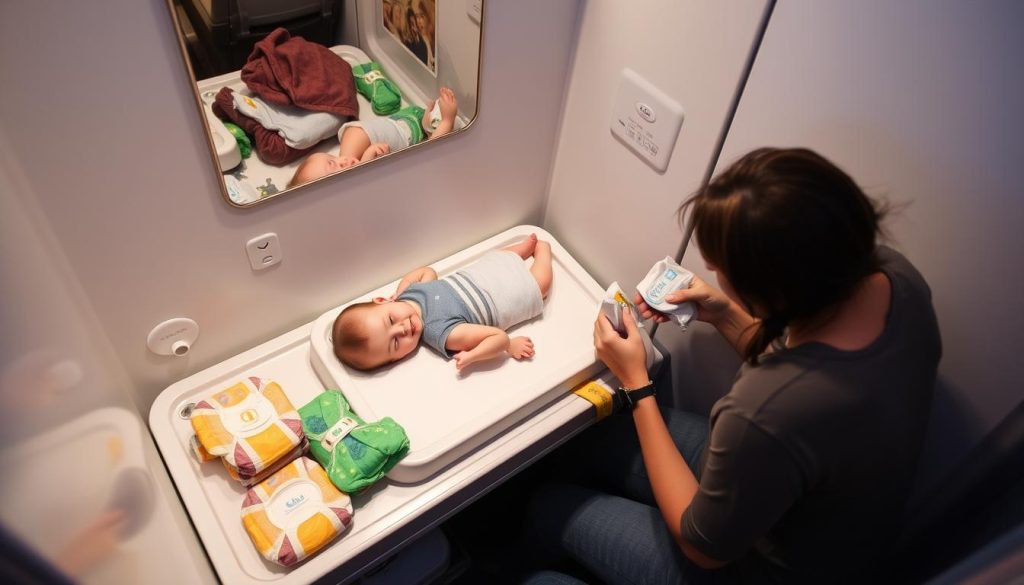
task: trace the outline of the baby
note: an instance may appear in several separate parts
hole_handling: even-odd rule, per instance
[[[491,359],[506,353],[517,360],[534,356],[533,342],[524,336],[510,338],[503,330],[541,314],[552,279],[552,257],[550,245],[531,234],[526,240],[505,248],[487,252],[477,261],[440,280],[433,268],[423,267],[408,273],[400,282],[394,295],[388,299],[380,297],[368,302],[354,304],[344,309],[334,322],[332,333],[334,352],[343,363],[360,370],[368,370],[402,359],[416,348],[421,340],[446,358],[454,357],[457,370],[462,370],[471,364]],[[528,270],[524,260],[533,256],[534,262]]]
[[[292,187],[399,150],[426,140],[430,140],[448,133],[453,129],[457,110],[457,101],[451,89],[442,86],[438,99],[430,104],[427,110],[414,106],[404,108],[386,118],[373,118],[345,123],[338,132],[340,147],[338,156],[322,153],[311,154],[297,169],[288,186]],[[431,119],[431,112],[437,104],[442,118],[434,129]]]

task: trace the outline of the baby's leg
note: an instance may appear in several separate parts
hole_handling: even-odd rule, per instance
[[[552,280],[552,254],[549,242],[540,241],[536,243],[533,254],[534,262],[530,269],[531,273],[537,282],[540,289],[542,298],[546,298],[550,288]]]
[[[537,246],[538,240],[536,234],[530,234],[527,238],[520,242],[501,249],[514,252],[525,260],[534,254],[535,247]]]

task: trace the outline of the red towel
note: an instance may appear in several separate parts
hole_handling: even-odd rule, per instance
[[[241,79],[253,92],[269,103],[337,114],[354,118],[358,117],[358,102],[351,66],[343,59],[325,47],[307,41],[300,37],[291,38],[289,32],[283,28],[278,28],[256,44],[241,72]]]

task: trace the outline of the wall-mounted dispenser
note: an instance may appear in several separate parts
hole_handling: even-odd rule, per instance
[[[187,354],[198,337],[199,329],[196,322],[187,318],[175,318],[163,322],[152,329],[147,338],[147,346],[154,353],[161,355],[183,356]]]

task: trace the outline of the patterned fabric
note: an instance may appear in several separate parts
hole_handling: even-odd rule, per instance
[[[191,421],[199,447],[209,456],[220,457],[232,476],[247,486],[257,482],[274,468],[301,454],[306,445],[299,416],[280,386],[274,382],[265,383],[257,377],[250,377],[199,401],[191,412]]]
[[[247,492],[242,506],[241,517],[244,528],[260,554],[269,561],[285,566],[291,566],[312,555],[348,529],[352,525],[353,509],[349,496],[337,490],[319,464],[305,457],[300,457]]]
[[[311,455],[323,465],[335,486],[348,493],[356,493],[368,487],[380,479],[404,457],[409,449],[409,440],[403,428],[390,417],[386,417],[375,423],[366,423],[354,413],[340,392],[329,390],[299,409],[305,434],[309,440]]]

